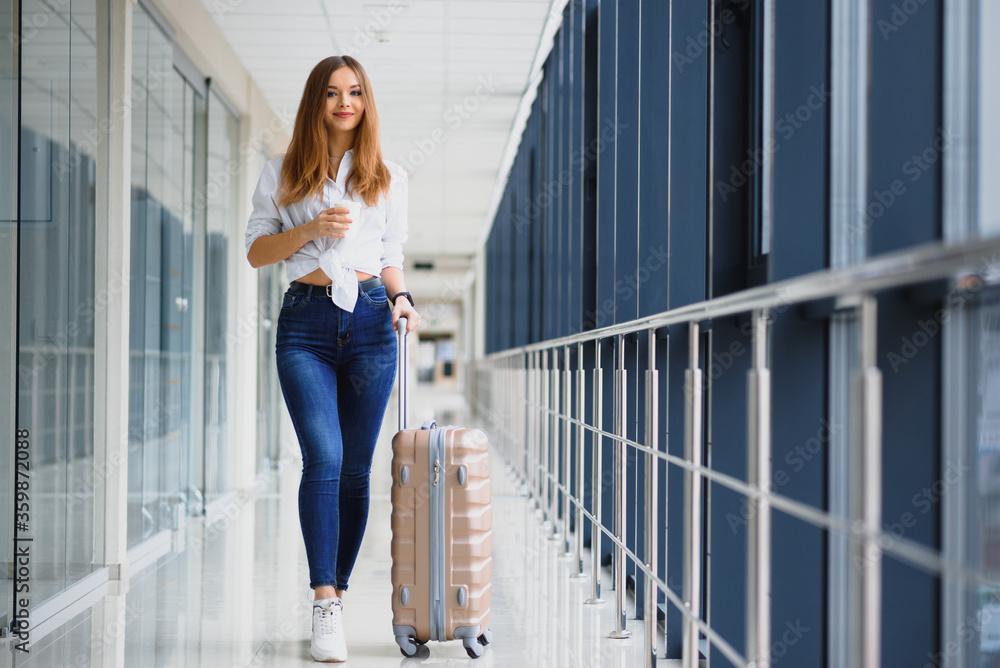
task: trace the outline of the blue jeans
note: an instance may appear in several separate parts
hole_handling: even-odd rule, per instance
[[[369,481],[372,457],[395,376],[397,343],[384,286],[360,293],[353,314],[336,306],[321,287],[301,292],[292,287],[285,293],[277,326],[276,353],[279,381],[301,448],[303,469],[299,492],[299,515],[309,566],[311,587],[330,586],[346,591],[366,526],[369,508]]]

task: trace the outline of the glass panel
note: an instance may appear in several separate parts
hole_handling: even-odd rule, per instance
[[[173,45],[140,7],[133,17],[133,139],[132,200],[132,283],[129,493],[129,543],[130,547],[160,531],[178,526],[187,506],[189,459],[191,444],[191,367],[192,351],[190,310],[193,261],[195,157],[194,147],[195,93],[173,67]]]
[[[283,263],[278,263],[258,270],[259,317],[258,322],[258,390],[257,394],[258,436],[257,461],[262,470],[275,469],[281,459],[279,428],[280,415],[279,408],[282,402],[280,387],[277,376],[275,353],[275,339],[277,322],[283,294],[287,285]],[[255,163],[251,168],[254,173],[261,173],[266,163],[266,154],[259,152]]]
[[[207,145],[206,226],[205,367],[205,432],[204,451],[205,501],[209,502],[235,486],[227,462],[233,461],[231,445],[227,441],[227,337],[229,278],[229,247],[233,242],[234,231],[239,227],[237,219],[238,147],[238,121],[213,93],[209,100]]]
[[[258,418],[258,451],[257,460],[262,470],[276,469],[281,458],[279,427],[280,415],[279,408],[282,400],[280,387],[277,375],[275,352],[275,340],[277,323],[284,291],[287,285],[283,262],[259,269],[258,286],[260,316],[258,320],[258,390],[257,394]]]
[[[176,342],[178,356],[176,370],[179,382],[176,403],[182,407],[180,422],[181,434],[177,458],[174,464],[177,468],[176,487],[179,497],[178,502],[184,504],[177,513],[188,513],[202,508],[188,496],[191,489],[189,474],[194,438],[192,407],[194,400],[192,378],[194,348],[192,305],[198,301],[193,298],[194,270],[194,241],[196,228],[195,193],[195,131],[198,126],[196,116],[196,99],[200,98],[189,85],[182,80],[179,75],[175,75],[175,80],[183,85],[183,108],[178,110],[179,118],[183,121],[179,171],[184,177],[180,185],[182,220],[178,233],[182,257],[180,261],[182,274],[176,282],[181,306],[180,313],[176,316],[181,327]]]
[[[46,521],[33,523],[33,603],[41,602],[92,571],[94,531],[93,394],[94,362],[94,265],[97,111],[96,0],[83,0],[57,5],[30,0],[23,3],[21,15],[48,17],[22,26],[22,82],[20,192],[21,203],[18,424],[31,432],[32,515]]]
[[[170,387],[173,379],[167,371],[169,340],[174,309],[169,299],[172,266],[169,259],[175,204],[175,190],[168,174],[176,144],[170,117],[175,89],[172,85],[172,45],[160,30],[149,30],[148,67],[143,89],[147,97],[146,156],[146,231],[144,288],[145,296],[145,317],[144,350],[145,365],[142,504],[148,522],[147,535],[170,527],[171,502],[168,493],[164,463],[170,452],[172,420],[177,412],[170,402]]]
[[[143,511],[143,468],[145,360],[144,345],[145,320],[138,315],[145,313],[145,296],[144,281],[146,258],[146,133],[147,99],[143,87],[147,71],[149,32],[155,29],[148,15],[137,7],[133,16],[132,108],[131,203],[131,224],[130,275],[132,282],[130,293],[130,355],[129,424],[127,542],[130,548],[153,532],[152,520]]]
[[[996,186],[1000,181],[1000,126],[996,122],[1000,109],[1000,68],[996,67],[1000,60],[1000,42],[995,38],[1000,27],[1000,3],[988,0],[980,2],[981,19],[979,23],[981,56],[979,69],[981,78],[979,121],[980,143],[980,170],[979,205],[981,229],[984,236],[1000,234],[1000,190]]]
[[[93,564],[94,520],[94,362],[94,336],[95,272],[97,160],[97,123],[98,115],[97,76],[97,15],[96,0],[73,0],[72,7],[71,51],[70,70],[72,93],[70,105],[70,155],[71,179],[69,187],[69,259],[67,341],[69,349],[67,369],[68,415],[67,471],[68,503],[66,544],[67,586],[92,572],[97,565]]]
[[[0,48],[0,283],[10,286],[16,285],[17,275],[15,224],[17,209],[15,196],[17,184],[17,70],[13,43],[9,41]],[[0,335],[0,409],[0,433],[13,434],[15,427],[14,402],[16,357],[14,347],[16,339],[16,310],[15,293],[9,289],[0,291]],[[13,453],[8,449],[0,454],[0,519],[8,517],[11,473],[8,467]],[[0,33],[13,34],[15,19],[13,0],[0,0]],[[0,623],[6,625],[9,618],[10,595],[7,578],[0,578]],[[4,519],[0,524],[0,544],[7,546],[5,559],[10,560],[12,553],[9,522]],[[9,438],[4,441],[11,447],[13,441]]]
[[[996,582],[1000,579],[1000,302],[994,301],[972,310],[973,333],[970,352],[969,378],[973,381],[970,390],[970,422],[974,443],[975,499],[969,516],[972,523],[970,546],[970,562],[979,564],[979,571],[984,580]],[[987,586],[981,586],[973,603],[978,624],[969,626],[969,632],[979,627],[979,658],[967,665],[974,666],[993,666],[1000,662],[1000,590]]]
[[[190,245],[191,255],[192,279],[189,291],[191,301],[190,350],[204,350],[204,300],[193,297],[204,293],[205,199],[204,195],[206,142],[207,104],[204,97],[190,91],[192,129],[184,135],[193,167],[193,178],[191,182],[191,200],[186,210],[190,209],[193,232]],[[187,491],[187,511],[195,515],[203,511],[204,471],[204,384],[200,381],[204,376],[204,358],[200,354],[193,357],[189,370],[189,389],[192,429],[188,460]]]

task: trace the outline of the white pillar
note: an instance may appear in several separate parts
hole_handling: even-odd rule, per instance
[[[98,3],[99,58],[100,66],[98,86],[100,122],[99,171],[96,205],[97,218],[95,258],[95,285],[97,290],[95,310],[95,455],[95,502],[94,563],[108,565],[113,594],[127,591],[128,573],[126,560],[127,538],[127,482],[129,359],[130,184],[131,172],[131,105],[133,0],[110,0],[108,4]]]
[[[229,232],[233,240],[231,257],[234,292],[234,318],[229,324],[231,345],[228,349],[230,364],[229,422],[236,470],[236,488],[243,491],[248,489],[256,472],[257,436],[257,363],[258,335],[261,311],[258,295],[258,272],[247,262],[244,241],[246,226],[251,210],[251,197],[260,173],[253,175],[256,154],[242,149],[253,144],[253,125],[249,116],[245,114],[240,124],[239,177],[236,181],[238,190],[238,215],[232,223],[235,227]]]

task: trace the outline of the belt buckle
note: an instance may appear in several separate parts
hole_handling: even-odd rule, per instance
[[[326,293],[327,297],[333,298],[332,297],[332,284],[325,286]]]

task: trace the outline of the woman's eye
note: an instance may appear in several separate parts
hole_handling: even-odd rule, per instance
[[[335,96],[335,92],[329,91],[328,92],[328,97],[332,97]]]
[[[352,94],[357,94],[359,97],[361,94],[361,92],[359,91],[352,91]]]

